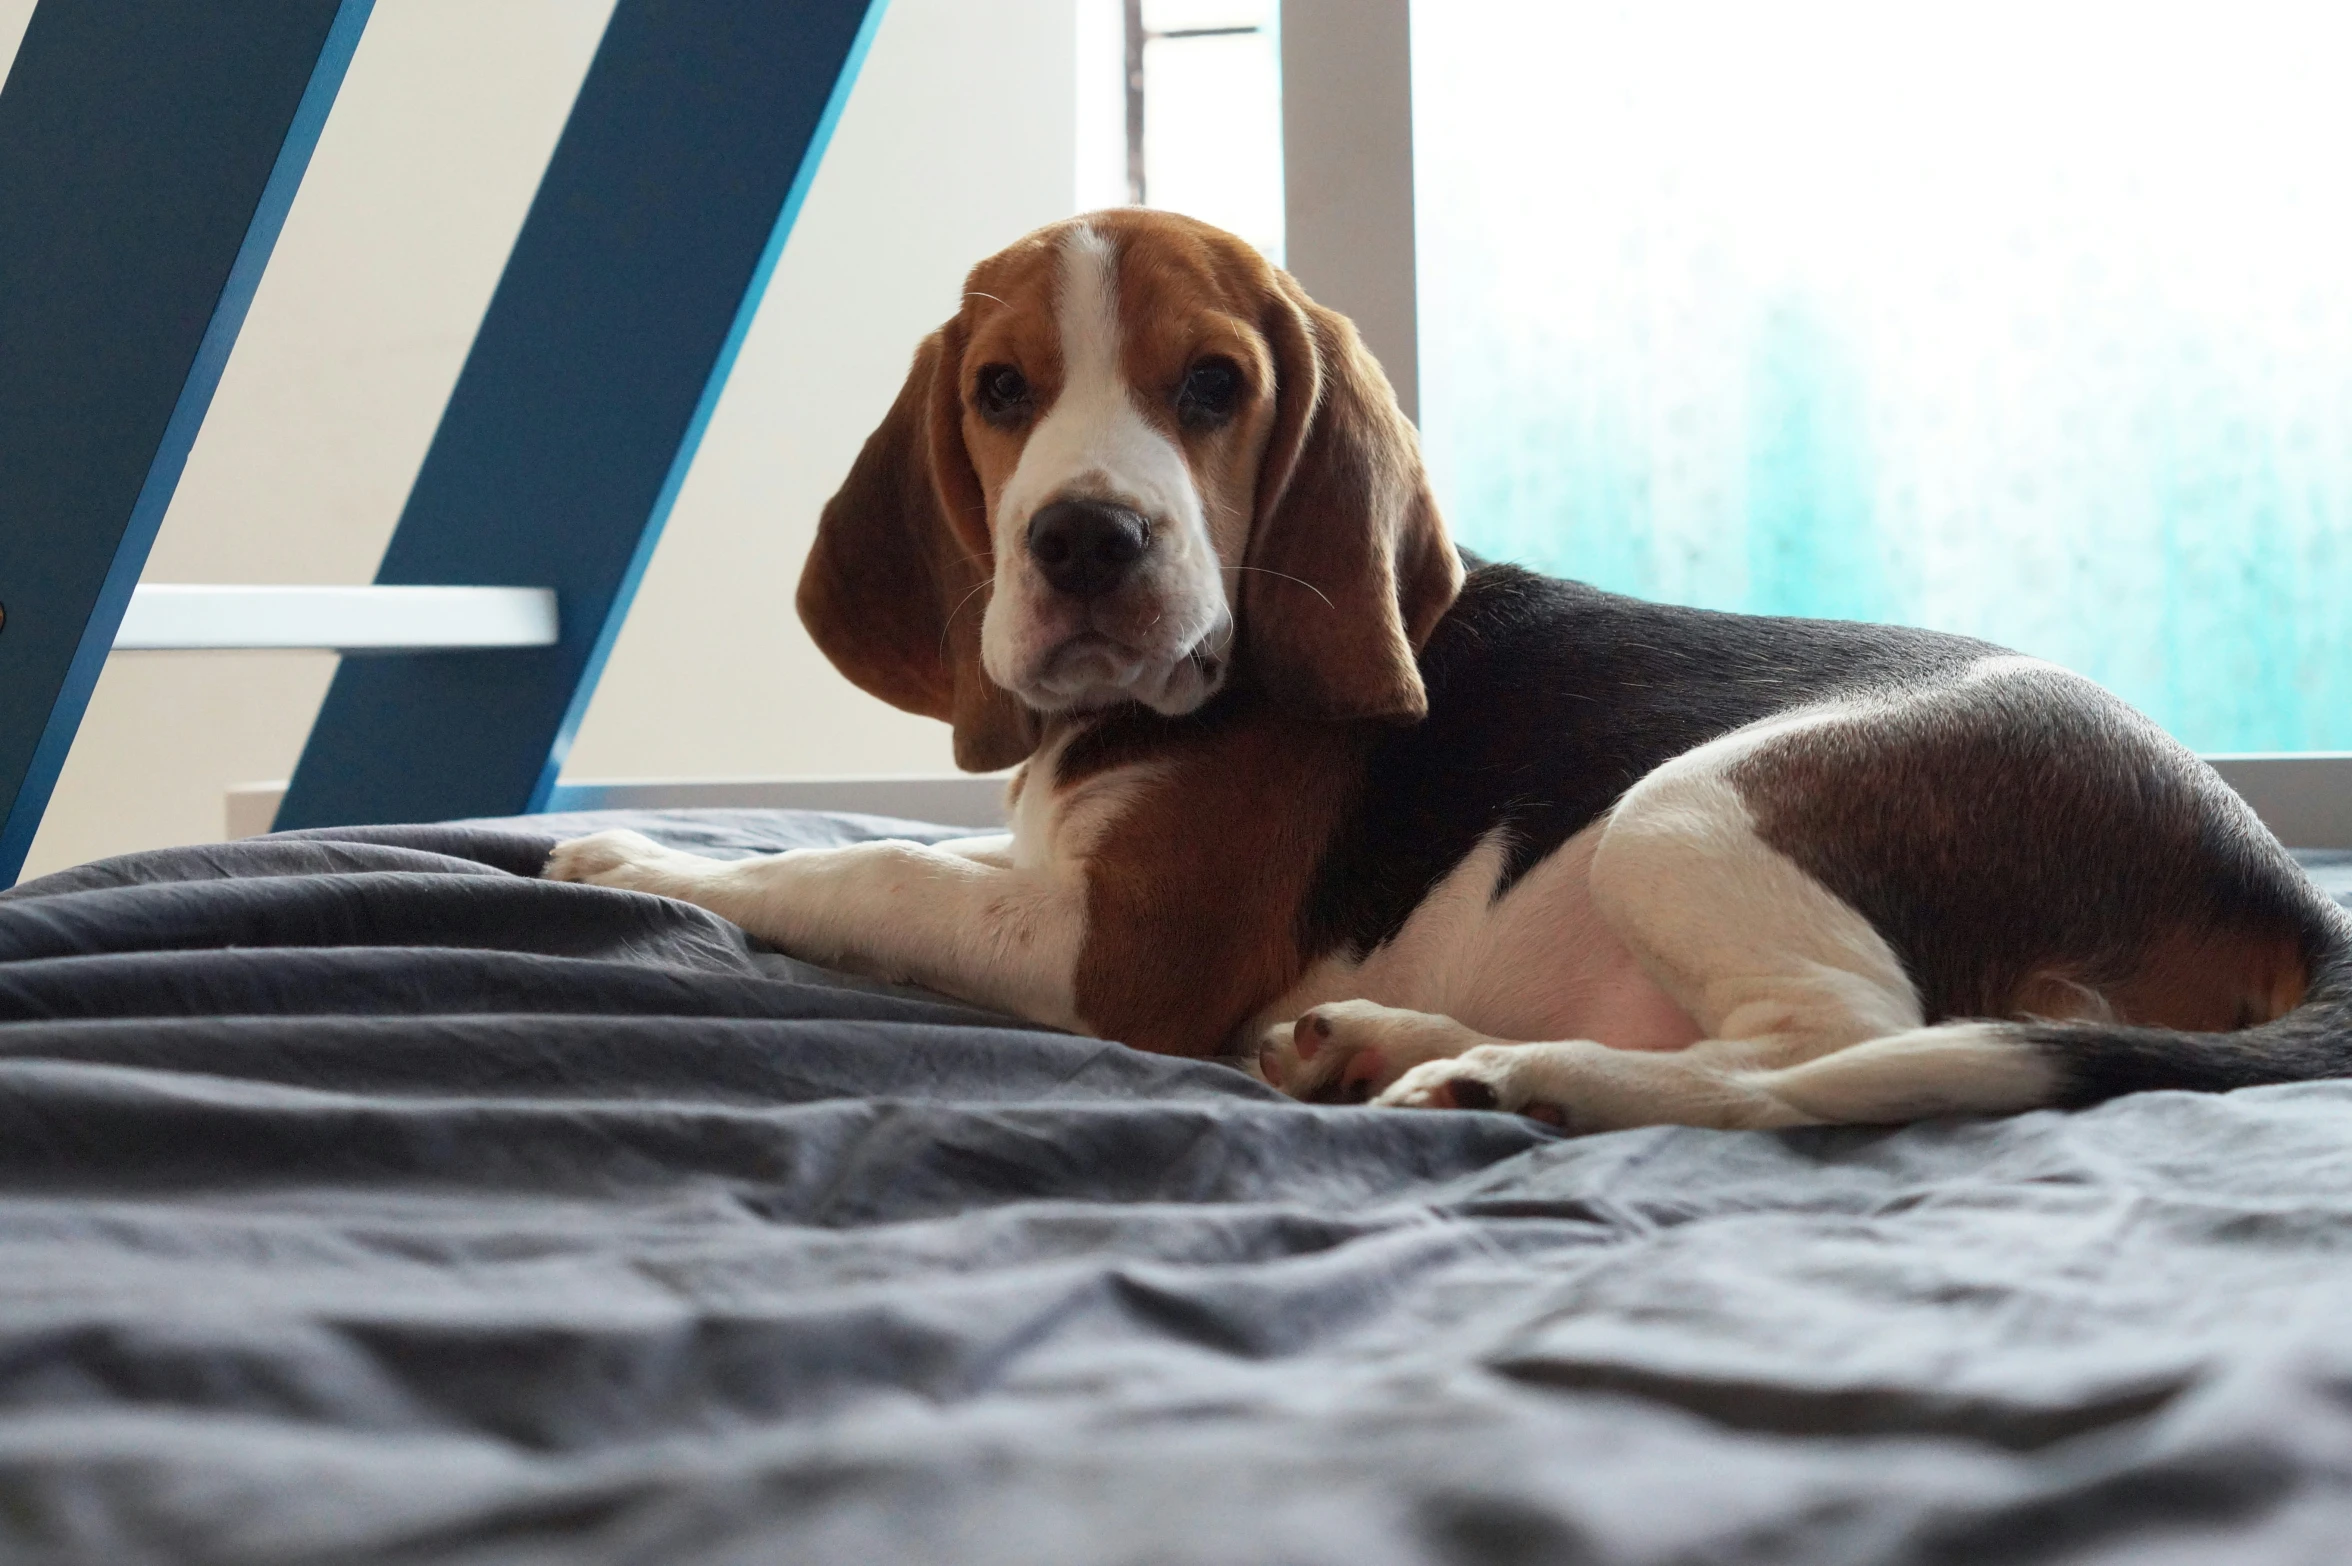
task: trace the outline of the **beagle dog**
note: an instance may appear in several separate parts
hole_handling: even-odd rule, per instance
[[[1661,1123],[1765,1128],[2075,1106],[2143,1088],[2223,1089],[2352,1069],[2352,919],[2318,891],[2219,776],[2114,696],[2067,671],[1961,637],[1883,626],[1730,615],[1645,603],[1466,556],[1451,542],[1391,388],[1349,324],[1232,236],[1175,215],[1124,208],[1041,229],[973,269],[959,312],[920,346],[904,388],[823,515],[797,604],[818,644],[852,680],[889,703],[950,722],[960,766],[1010,767],[1010,834],[923,846],[894,840],[717,863],[614,831],[560,845],[547,875],[691,900],[799,957],[918,983],[1043,1023],[1166,1053],[1233,1056],[1300,1099],[1520,1111],[1577,1131]]]

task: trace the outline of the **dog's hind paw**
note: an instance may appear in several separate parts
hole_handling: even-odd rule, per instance
[[[1486,1044],[1466,1050],[1454,1058],[1427,1061],[1396,1077],[1373,1102],[1388,1107],[1488,1110],[1516,1113],[1556,1126],[1565,1126],[1568,1116],[1564,1105],[1541,1098],[1542,1074],[1533,1068],[1540,1062],[1540,1053],[1526,1045]]]

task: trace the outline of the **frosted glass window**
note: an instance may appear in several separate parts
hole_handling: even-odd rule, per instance
[[[1712,607],[1899,621],[1977,634],[2092,674],[2202,750],[2352,749],[2352,7],[2329,4],[1976,3],[1432,0],[1412,13],[1424,442],[1449,516],[1471,547],[1643,596]]]

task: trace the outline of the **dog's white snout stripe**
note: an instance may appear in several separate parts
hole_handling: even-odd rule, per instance
[[[1002,500],[1007,522],[1022,528],[1039,509],[1061,499],[1117,502],[1164,523],[1180,526],[1199,517],[1200,501],[1182,451],[1137,409],[1120,360],[1124,340],[1114,250],[1091,227],[1074,228],[1062,254],[1057,320],[1064,365],[1062,390],[1030,437]]]

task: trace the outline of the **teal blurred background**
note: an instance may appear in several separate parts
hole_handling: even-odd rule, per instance
[[[1891,620],[1974,633],[2093,675],[2203,751],[2352,749],[2352,6],[2272,3],[1974,5],[1446,0],[1413,10],[1422,428],[1441,499],[1472,547],[1642,596],[1728,609]]]

